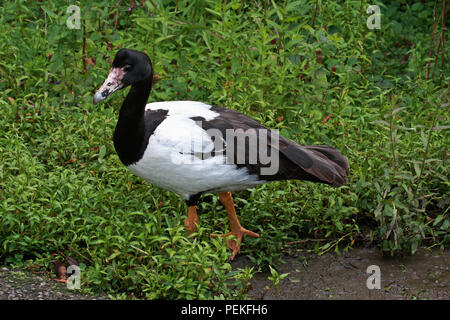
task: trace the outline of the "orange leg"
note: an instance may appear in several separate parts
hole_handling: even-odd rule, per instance
[[[196,225],[198,224],[199,220],[197,213],[196,206],[194,205],[195,206],[190,206],[188,209],[188,216],[185,220],[184,225],[185,223],[185,227],[188,232],[188,236],[189,235],[196,231],[197,229]]]
[[[219,199],[226,209],[230,224],[231,231],[223,236],[226,237],[233,235],[237,238],[237,241],[230,239],[228,242],[229,247],[232,251],[232,254],[230,258],[232,261],[236,255],[239,251],[241,242],[244,235],[247,235],[253,237],[259,237],[259,235],[242,227],[237,216],[235,211],[234,204],[231,192],[224,192],[219,194]]]

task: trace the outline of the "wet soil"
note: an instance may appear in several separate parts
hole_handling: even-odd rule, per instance
[[[297,256],[287,256],[282,259],[286,262],[280,265],[277,270],[279,274],[290,273],[287,277],[280,281],[278,291],[268,279],[269,273],[256,273],[251,282],[249,297],[253,299],[297,300],[304,299],[450,299],[450,250],[440,251],[428,251],[421,248],[414,256],[394,257],[383,257],[378,249],[357,248],[339,256],[334,253],[327,253],[320,256],[313,254],[304,254]],[[37,275],[28,271],[10,270],[6,267],[0,267],[0,300],[51,300],[108,299],[108,295],[91,296],[67,289],[64,284],[50,280],[48,275]],[[367,268],[372,265],[380,267],[380,289],[368,289],[367,280],[372,275],[367,273]],[[234,269],[252,265],[249,259],[244,256],[237,256],[232,265]]]
[[[6,267],[0,267],[0,300],[104,300],[109,298],[106,294],[100,295],[91,295],[83,294],[75,290],[68,289],[66,284],[61,283],[51,280],[47,274],[38,275],[29,271],[15,270],[11,270]]]
[[[339,256],[335,253],[326,253],[320,256],[313,254],[305,254],[298,256],[287,256],[283,259],[286,263],[282,264],[277,270],[279,274],[290,273],[287,277],[280,281],[278,291],[268,278],[269,273],[257,273],[252,280],[252,286],[249,294],[252,299],[279,299],[286,300],[309,299],[450,299],[450,250],[442,250],[429,251],[421,248],[415,255],[400,257],[384,257],[378,249],[357,248]],[[368,289],[367,285],[368,279],[373,273],[367,273],[367,268],[372,265],[380,266],[380,289]],[[233,264],[234,268],[253,265],[245,256],[239,256]],[[376,283],[373,277],[368,282],[373,285]]]

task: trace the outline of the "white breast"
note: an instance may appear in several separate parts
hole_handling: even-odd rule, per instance
[[[169,110],[167,117],[156,129],[150,137],[148,145],[141,160],[127,167],[131,172],[159,187],[173,191],[186,199],[191,195],[206,191],[213,192],[241,190],[265,182],[258,179],[258,175],[250,175],[245,167],[239,168],[235,165],[226,163],[225,154],[212,157],[203,160],[196,157],[192,154],[193,148],[197,152],[208,152],[212,150],[213,144],[209,135],[189,117],[200,116],[208,120],[214,119],[219,114],[210,110],[210,106],[199,102],[183,101],[175,101],[173,102],[159,102],[148,104],[146,108],[153,110],[162,109]]]

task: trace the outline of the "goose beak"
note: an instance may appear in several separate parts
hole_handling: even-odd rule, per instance
[[[98,89],[93,98],[93,103],[96,104],[101,101],[106,99],[109,96],[116,91],[126,86],[122,83],[122,79],[125,73],[121,68],[111,68],[110,72],[107,78],[100,88]]]

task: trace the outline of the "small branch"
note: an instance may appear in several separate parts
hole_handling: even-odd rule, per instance
[[[442,20],[441,33],[442,52],[441,55],[441,78],[444,74],[444,70],[445,52],[445,32],[447,28],[446,25],[447,10],[446,7],[446,0],[443,0],[442,9],[442,15],[441,22]]]
[[[311,28],[312,30],[314,27],[314,26],[316,18],[318,11],[318,1],[316,1],[315,9],[312,21]],[[307,43],[309,43],[309,40],[311,32],[309,34],[308,32],[308,36],[306,42]]]
[[[73,247],[69,246],[68,248],[70,248],[68,249],[74,252],[78,255],[91,263],[95,263],[92,260],[83,255],[75,249]]]
[[[85,23],[83,23],[83,38],[82,53],[83,71],[85,73],[87,72],[86,63],[86,29]]]
[[[310,242],[317,242],[330,241],[334,241],[338,239],[303,239],[299,240],[285,243],[288,245],[297,244],[298,244]]]
[[[129,246],[136,250],[140,252],[141,253],[145,254],[146,255],[150,255],[149,253],[132,245]]]
[[[430,42],[430,46],[428,56],[430,60],[431,58],[432,50],[434,46],[434,41],[436,28],[438,23],[438,21],[436,21],[436,12],[438,1],[439,0],[435,0],[435,5],[433,11],[433,21],[432,34]],[[427,64],[426,79],[428,80],[429,78],[431,61],[429,60],[428,59]]]
[[[114,24],[114,28],[112,32],[113,35],[116,32],[118,24],[119,18],[119,11],[120,1],[119,3],[116,10],[116,16]]]

